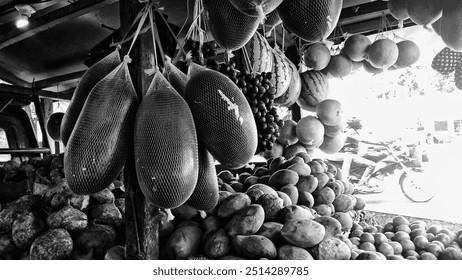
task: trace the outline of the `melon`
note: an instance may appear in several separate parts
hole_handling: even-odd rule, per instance
[[[416,24],[425,26],[433,23],[437,20],[442,16],[443,5],[443,1],[439,0],[407,0],[407,9],[410,19]],[[448,2],[461,2],[456,0],[451,0]]]
[[[298,138],[301,143],[308,145],[322,141],[324,134],[324,127],[322,123],[318,118],[314,116],[308,115],[298,121],[296,128],[296,133]]]
[[[323,74],[322,72],[313,70],[309,70],[304,72],[300,74],[302,86],[299,98],[296,103],[303,109],[308,111],[315,112],[317,106],[319,102],[327,98],[329,94],[329,83],[327,75]]]
[[[332,32],[336,26],[342,9],[343,0],[285,0],[278,6],[277,10],[284,25],[288,30],[304,40],[310,42],[317,42],[325,40]]]
[[[316,112],[317,116],[321,122],[325,125],[331,126],[335,126],[340,124],[342,120],[343,114],[343,112],[341,104],[338,100],[332,99],[326,99],[322,101],[321,101],[316,108]]]
[[[233,6],[229,0],[203,0],[205,16],[209,30],[215,40],[219,46],[228,50],[234,51],[244,46],[254,34],[259,26],[260,20],[258,17],[251,17],[241,12]]]
[[[353,64],[351,60],[345,54],[341,53],[340,54],[332,56],[327,67],[322,71],[325,73],[330,77],[339,78],[343,78],[350,74],[352,72],[353,68]]]
[[[409,15],[407,9],[407,0],[390,0],[387,2],[387,6],[390,12],[390,13],[395,19],[400,20],[405,20],[409,18]]]
[[[345,128],[345,124],[342,122],[340,122],[340,123],[334,126],[324,125],[325,135],[332,137],[334,137],[339,134],[343,132]]]
[[[280,5],[283,0],[229,0],[232,5],[237,9],[243,13],[249,16],[254,17],[258,17],[261,21],[265,16],[265,15],[270,13],[276,9]]]
[[[291,80],[291,72],[289,61],[285,57],[283,53],[278,49],[272,49],[273,59],[272,71],[273,75],[270,81],[275,88],[276,89],[275,98],[282,96],[286,92],[289,87]]]
[[[274,103],[281,106],[288,107],[292,106],[298,99],[300,95],[301,87],[301,81],[300,74],[296,65],[290,61],[287,57],[283,56],[290,68],[290,81],[289,86],[285,93],[281,96],[275,99]]]
[[[371,63],[366,60],[365,60],[362,62],[364,70],[367,72],[376,75],[374,74],[379,74],[384,72],[384,69],[377,68],[371,65]]]
[[[347,38],[344,43],[344,48],[343,46],[342,52],[352,60],[352,61],[357,62],[363,61],[366,57],[368,48],[371,44],[371,43],[370,39],[366,36],[361,34],[356,34]]]
[[[196,74],[190,79],[185,89],[185,98],[192,112],[197,131],[198,138],[217,161],[227,168],[233,169],[242,167],[249,162],[255,153],[258,141],[256,124],[249,104],[239,87],[226,76],[216,71],[204,71]]]
[[[61,139],[60,129],[63,117],[64,117],[64,113],[62,112],[56,112],[52,114],[51,114],[47,122],[47,131],[51,138],[56,141],[60,141]]]
[[[305,65],[309,68],[313,70],[321,70],[325,68],[328,64],[331,58],[331,54],[329,49],[325,44],[321,43],[315,43],[306,49],[303,54],[304,60]]]
[[[397,60],[399,55],[399,51],[398,47],[394,41],[390,39],[386,38],[381,38],[383,39],[379,39],[372,43],[367,52],[368,60],[373,67],[381,69],[386,69],[393,65]]]
[[[267,27],[273,28],[278,25],[282,23],[282,21],[280,18],[278,13],[276,9],[274,10],[266,16],[266,18],[264,22],[264,26]]]
[[[253,72],[261,73],[264,72],[271,72],[273,68],[273,56],[272,49],[267,40],[259,32],[255,32],[255,34],[251,38],[245,45],[244,47],[247,52],[251,68]],[[245,69],[246,65],[245,58],[243,54],[243,50],[239,50],[234,52],[235,55],[234,60],[236,64],[236,69]]]
[[[404,40],[397,43],[398,48],[399,52],[398,58],[394,65],[395,66],[399,68],[402,68],[407,67],[417,62],[420,57],[420,50],[417,44],[410,40]]]
[[[442,39],[446,46],[453,50],[458,52],[462,51],[462,2],[455,0],[448,0],[444,2],[443,14],[441,20],[441,35]]]

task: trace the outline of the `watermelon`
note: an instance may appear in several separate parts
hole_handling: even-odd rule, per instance
[[[191,197],[197,182],[199,169],[198,154],[198,144],[195,126],[191,111],[183,98],[172,87],[159,72],[157,72],[145,97],[141,103],[137,113],[134,132],[135,136],[134,151],[136,172],[140,187],[146,199],[158,207],[165,208],[175,208],[185,203]]]
[[[202,142],[213,157],[225,167],[233,169],[242,167],[250,161],[256,151],[258,141],[256,124],[249,104],[239,87],[226,76],[218,72],[209,70],[200,72],[191,77],[185,89],[185,98],[190,108],[194,118],[194,122],[196,126],[198,139]]]
[[[69,139],[64,156],[64,172],[70,189],[77,194],[90,194],[98,192],[106,188],[115,180],[122,170],[132,146],[134,121],[138,104],[137,96],[130,76],[127,63],[123,62],[103,79],[97,83],[90,93]]]
[[[319,102],[327,98],[329,91],[329,83],[327,75],[323,74],[322,72],[313,70],[309,70],[304,72],[300,74],[301,80],[302,85],[300,95],[297,101],[297,103],[302,109],[314,112],[316,111],[316,107]]]
[[[286,92],[289,87],[291,79],[291,71],[289,63],[289,60],[285,58],[284,54],[278,49],[272,49],[273,65],[272,70],[273,76],[270,81],[276,89],[275,98],[282,96]]]
[[[285,27],[294,34],[306,41],[311,42],[317,42],[325,40],[332,32],[336,26],[342,9],[343,0],[285,0],[277,8],[278,13]]]
[[[275,104],[286,107],[290,107],[291,106],[296,102],[300,95],[301,87],[301,81],[300,74],[296,65],[290,61],[287,57],[284,57],[284,58],[289,66],[290,70],[290,78],[291,78],[288,89],[287,90],[283,95],[279,97],[274,100]]]
[[[249,16],[241,12],[233,6],[229,0],[203,0],[205,15],[208,27],[217,44],[226,49],[232,51],[236,50],[244,46],[250,39],[256,31],[260,22],[259,18]]]
[[[273,67],[273,56],[272,49],[265,37],[258,32],[256,32],[249,41],[243,48],[245,48],[249,57],[250,66],[252,67],[252,71],[258,73],[267,72],[271,72]],[[246,69],[246,64],[245,59],[243,54],[243,50],[234,51],[235,55],[234,60],[236,64],[236,69]]]
[[[61,140],[60,129],[63,117],[64,117],[64,113],[60,112],[56,112],[52,114],[51,114],[47,122],[47,131],[51,138],[56,141],[60,141]]]
[[[448,0],[444,2],[443,13],[441,19],[441,25],[440,30],[443,41],[448,47],[455,51],[462,51],[462,2],[457,0]]]

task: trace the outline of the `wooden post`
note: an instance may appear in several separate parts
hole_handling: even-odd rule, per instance
[[[128,159],[124,169],[124,184],[126,188],[126,212],[125,216],[126,220],[126,259],[132,259],[152,260],[159,258],[159,209],[155,207],[145,200],[136,177],[135,164],[135,159],[132,151]],[[149,69],[153,67],[151,58],[153,54],[152,37],[150,32],[146,32],[145,34],[141,34],[137,40],[129,55],[132,60],[129,66],[131,77],[138,95],[139,103],[141,101],[150,84],[152,77],[148,77],[144,72],[145,69]],[[123,0],[119,1],[120,7],[121,29],[122,35],[126,33],[138,13],[143,7],[138,0]],[[122,55],[127,53],[130,42],[123,47]]]

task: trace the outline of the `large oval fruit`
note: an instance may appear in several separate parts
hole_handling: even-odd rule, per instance
[[[409,15],[407,9],[407,0],[390,0],[387,2],[387,6],[389,10],[391,15],[398,20],[404,20],[409,18]]]
[[[343,0],[285,0],[278,6],[277,10],[284,24],[284,26],[299,37],[309,42],[316,42],[325,40],[331,33],[337,24],[341,11],[343,3]]]
[[[64,117],[64,113],[60,112],[56,112],[52,114],[51,114],[47,122],[47,131],[51,138],[56,141],[60,141],[61,139],[60,129],[63,117]]]
[[[352,72],[353,68],[353,64],[351,60],[345,54],[341,53],[340,54],[332,56],[327,67],[322,71],[325,73],[329,76],[336,78],[342,78],[348,75]]]
[[[327,75],[326,75],[319,71],[309,70],[311,71],[306,71],[300,74],[302,85],[302,87],[299,98],[297,101],[297,103],[302,109],[314,112],[316,111],[316,107],[320,101],[326,99],[329,93],[329,83]]]
[[[445,1],[431,0],[407,0],[407,9],[410,19],[416,24],[425,26],[433,23],[437,20],[442,16],[443,2]],[[450,0],[454,2],[460,2],[456,0],[454,0]]]
[[[285,223],[281,230],[281,234],[285,240],[289,243],[302,248],[309,248],[314,246],[320,243],[323,239],[325,234],[325,230],[324,226],[317,222],[313,220],[307,219],[291,219]]]
[[[273,56],[272,49],[267,40],[259,32],[255,32],[255,34],[251,38],[245,45],[244,47],[247,52],[250,64],[252,71],[259,73],[266,72],[271,72],[273,65]],[[234,52],[235,55],[234,60],[236,63],[236,69],[245,69],[246,65],[245,59],[243,55],[243,50],[239,50]]]
[[[138,104],[137,96],[130,77],[127,63],[122,63],[95,85],[89,94],[78,119],[68,141],[64,157],[64,173],[70,188],[75,194],[91,194],[103,190],[117,178],[124,166],[132,146],[133,136],[133,130]]]
[[[304,60],[305,65],[309,68],[313,70],[322,70],[328,65],[331,58],[331,55],[330,51],[325,44],[321,43],[315,43],[306,49],[303,54]]]
[[[395,66],[399,68],[402,68],[407,67],[417,62],[420,57],[420,50],[417,44],[412,41],[408,40],[404,40],[397,43],[397,46],[399,50],[399,53],[398,58],[394,65]]]
[[[203,0],[204,8],[205,13],[209,30],[216,41],[221,47],[231,51],[239,49],[245,45],[256,31],[260,22],[259,18],[246,15],[234,7],[229,0]]]
[[[344,47],[342,50],[343,53],[349,57],[352,61],[357,62],[362,61],[366,58],[367,52],[368,49],[371,44],[371,43],[370,39],[366,36],[361,34],[354,34],[346,39],[344,43]]]
[[[443,13],[441,20],[441,36],[445,44],[450,48],[455,51],[462,51],[462,2],[455,0],[449,0],[444,2]]]
[[[185,98],[192,112],[196,126],[198,138],[203,143],[214,158],[227,168],[240,168],[250,161],[256,150],[258,141],[256,125],[250,106],[240,89],[227,76],[215,71],[203,71],[193,76],[189,81],[185,90]]]
[[[301,142],[308,145],[322,141],[324,133],[324,127],[321,121],[317,118],[309,115],[299,120],[296,127],[296,133],[299,140]]]
[[[338,125],[342,121],[343,113],[342,107],[340,102],[338,100],[334,99],[326,99],[322,101],[321,101],[316,108],[316,112],[317,116],[321,122],[325,125],[333,126]]]
[[[371,63],[366,60],[365,60],[362,62],[364,70],[367,72],[376,75],[374,74],[379,74],[384,72],[384,69],[377,68],[371,65]]]
[[[271,80],[270,80],[273,85],[276,89],[275,98],[282,96],[286,92],[289,87],[291,80],[291,71],[289,63],[289,60],[285,58],[284,54],[278,49],[272,49],[273,59],[273,65],[272,70],[273,76]]]
[[[397,61],[399,54],[399,50],[396,44],[393,40],[387,38],[379,39],[372,43],[368,50],[367,57],[368,55],[368,60],[373,67],[381,69],[386,69],[391,66]]]
[[[134,147],[136,174],[142,191],[146,198],[156,206],[164,208],[175,208],[185,203],[190,197],[196,185],[198,176],[198,143],[195,126],[192,114],[183,98],[172,88],[161,74],[156,73],[148,93],[141,103],[136,116],[135,129],[135,140]]]
[[[285,93],[279,97],[274,100],[274,103],[280,105],[280,106],[289,107],[293,105],[298,99],[300,95],[301,87],[301,81],[300,74],[298,70],[296,65],[290,61],[287,57],[283,56],[289,66],[290,70],[290,81],[289,86]]]

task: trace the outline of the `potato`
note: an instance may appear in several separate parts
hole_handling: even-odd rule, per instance
[[[123,222],[122,215],[118,208],[112,203],[107,203],[109,204],[102,204],[98,205],[91,209],[89,216],[90,219],[96,221],[96,222],[105,224],[109,225],[113,227],[119,227],[121,226]]]
[[[311,211],[302,207],[303,206],[295,205],[292,205],[284,207],[279,211],[278,220],[278,221],[284,224],[288,221],[292,219],[313,219],[314,217]]]
[[[329,176],[325,173],[314,173],[314,172],[310,175],[312,175],[318,179],[318,184],[317,188],[320,189],[320,188],[324,188],[329,181]]]
[[[11,253],[18,251],[18,248],[17,248],[13,239],[12,234],[6,233],[2,234],[0,234],[0,256],[5,256]]]
[[[283,186],[289,184],[295,184],[297,183],[299,179],[299,175],[295,171],[286,169],[280,169],[273,173],[269,179],[268,185],[276,189],[280,189]]]
[[[318,179],[313,175],[309,175],[307,176],[301,176],[300,175],[299,180],[296,185],[296,186],[299,191],[304,191],[312,193],[317,189],[318,185]]]
[[[260,177],[266,175],[268,175],[268,168],[264,166],[259,166],[261,167],[256,168],[253,174],[255,176]]]
[[[325,238],[335,236],[342,233],[342,226],[340,222],[336,219],[332,217],[328,216],[323,216],[313,219],[317,222],[324,226],[325,230]]]
[[[331,188],[334,192],[336,196],[337,196],[344,193],[344,189],[343,182],[336,180],[338,181],[332,181],[327,183],[326,186],[327,187]]]
[[[51,229],[47,231],[43,234],[38,237],[32,244],[30,250],[30,260],[57,260],[70,259],[72,254],[73,246],[73,241],[70,235],[66,230],[61,228]]]
[[[227,255],[229,256],[225,256],[221,258],[219,259],[221,260],[247,260],[247,259],[232,255]]]
[[[333,202],[332,203],[334,206],[337,212],[347,212],[353,210],[356,203],[356,201],[352,195],[345,194],[341,194],[337,196],[336,196]]]
[[[246,190],[246,188],[244,184],[240,182],[235,182],[230,185],[232,189],[236,192],[245,192]]]
[[[90,196],[88,195],[84,195],[72,194],[68,199],[69,205],[76,209],[80,210],[81,211],[85,210],[88,206],[90,202]]]
[[[283,224],[276,222],[265,222],[256,233],[258,235],[264,236],[271,240],[275,245],[281,244],[283,241],[282,235],[281,234],[281,230],[283,226]]]
[[[233,247],[237,254],[245,258],[253,259],[257,259],[264,258],[272,259],[276,258],[277,254],[277,250],[275,246],[270,239],[260,235],[237,235],[233,237],[232,243]]]
[[[341,223],[342,227],[342,231],[349,232],[353,225],[353,220],[350,214],[349,213],[339,212],[335,212],[332,217],[333,217],[339,221]]]
[[[96,193],[90,194],[90,200],[91,204],[104,204],[113,203],[115,199],[114,194],[107,188],[104,189]]]
[[[321,204],[313,206],[313,209],[321,216],[332,216],[333,212],[331,207],[328,205],[324,204]]]
[[[219,229],[205,241],[204,249],[206,256],[212,259],[218,259],[225,256],[229,255],[232,249],[232,244],[231,239],[226,233],[225,229]]]
[[[272,160],[271,161],[268,167],[268,174],[272,174],[278,170],[279,170],[280,166],[285,162],[286,162],[286,158],[282,156],[278,156],[280,157],[276,157]]]
[[[245,180],[250,176],[254,176],[253,175],[247,172],[244,172],[238,175],[238,181],[244,184]]]
[[[265,176],[261,176],[258,181],[257,183],[268,185],[270,177],[272,176],[270,175],[263,175]]]
[[[314,260],[313,256],[306,250],[302,248],[295,246],[286,244],[278,248],[277,253],[278,251],[278,256],[276,257],[280,260]]]
[[[322,204],[332,204],[335,199],[335,195],[334,191],[330,188],[324,187],[326,188],[316,189],[316,190],[313,194],[313,196],[315,201],[315,205]]]
[[[255,184],[251,186],[247,189],[246,193],[250,198],[252,203],[256,203],[255,202],[259,197],[260,196],[265,193],[272,194],[277,196],[277,194],[276,190],[265,184],[262,184],[258,183],[260,184]]]
[[[355,196],[356,200],[356,203],[353,209],[356,210],[362,210],[364,209],[366,205],[366,200],[365,202],[364,198],[357,196]]]
[[[285,161],[280,167],[279,169],[288,169],[288,167],[298,163],[304,163],[304,162],[303,158],[296,156],[295,156],[290,159]]]
[[[339,239],[335,237],[327,237],[318,244],[310,249],[316,260],[349,260],[351,256],[351,252],[349,246],[345,243]]]
[[[265,221],[269,221],[273,220],[277,217],[280,210],[284,207],[283,204],[283,200],[276,195],[276,196],[272,194],[263,194],[256,200],[256,204],[258,204],[262,206],[264,210],[265,214]]]
[[[125,247],[118,245],[117,245],[108,249],[104,257],[104,260],[125,260]]]
[[[221,218],[226,218],[230,217],[235,213],[240,210],[250,205],[251,204],[251,200],[249,196],[247,194],[243,193],[234,193],[224,199],[220,205],[218,209],[217,216]]]
[[[100,224],[90,224],[86,229],[79,233],[75,240],[75,248],[82,252],[87,253],[93,250],[93,256],[97,259],[103,259],[107,250],[115,245],[116,236],[116,232],[114,228],[108,225]]]
[[[307,176],[311,175],[311,169],[308,164],[307,164],[303,162],[299,162],[291,165],[287,167],[288,170],[292,170],[296,172],[299,176],[300,177]]]
[[[298,205],[303,205],[308,207],[311,208],[314,206],[314,199],[313,195],[309,192],[303,191],[299,191],[299,194]]]
[[[292,205],[292,201],[290,197],[285,193],[280,191],[277,191],[278,197],[282,199],[283,203],[283,207],[290,205]]]
[[[66,229],[69,233],[79,232],[86,228],[88,224],[88,219],[86,214],[81,211],[70,206],[65,206],[58,211],[51,214],[47,217],[46,221],[47,225],[51,228],[62,228]]]
[[[255,184],[259,183],[260,179],[260,177],[252,175],[250,176],[248,176],[243,183],[244,184],[244,188],[248,189],[251,186]]]
[[[217,217],[213,216],[208,216],[202,223],[202,225],[201,225],[204,232],[204,234],[213,233],[219,230],[221,226],[221,222],[219,221]]]
[[[190,225],[177,228],[171,235],[167,241],[166,246],[166,254],[169,259],[178,260],[185,260],[192,256],[198,255],[200,248],[202,231],[199,227]]]
[[[36,217],[31,213],[27,213],[19,216],[14,222],[12,226],[12,236],[16,247],[22,250],[29,248],[38,235],[42,233],[45,228],[45,223],[40,219]]]
[[[26,195],[13,202],[7,204],[3,204],[4,209],[0,213],[0,232],[11,232],[14,221],[20,216],[24,214],[32,213],[37,216],[42,216],[41,205],[41,201],[40,196],[34,195]]]
[[[264,210],[262,206],[257,204],[251,204],[245,208],[235,213],[225,227],[228,234],[232,237],[236,235],[241,234],[247,235],[254,234],[258,231],[264,222],[265,214]]]
[[[226,191],[219,191],[219,195],[217,205],[211,209],[206,211],[206,213],[213,215],[216,215],[218,211],[219,207],[224,199],[233,193]]]
[[[236,178],[229,170],[221,170],[217,175],[218,178],[222,179],[224,183],[228,183]]]
[[[296,186],[291,184],[290,184],[282,187],[279,191],[282,192],[286,193],[290,198],[292,202],[292,205],[297,205],[299,197],[299,192]]]
[[[309,248],[314,246],[320,243],[323,239],[325,234],[325,230],[324,226],[317,222],[313,220],[307,219],[292,219],[286,222],[281,230],[281,233],[284,239],[291,244],[297,246],[304,248]]]
[[[186,204],[183,204],[178,207],[171,209],[171,213],[175,216],[175,219],[182,220],[191,220],[199,215],[199,210],[196,209]]]
[[[320,162],[316,160],[313,160],[307,163],[310,167],[311,169],[311,173],[324,173],[326,171],[324,167],[321,162]]]
[[[233,193],[236,191],[227,183],[223,183],[219,186],[218,190],[219,188],[219,191],[225,191]]]

